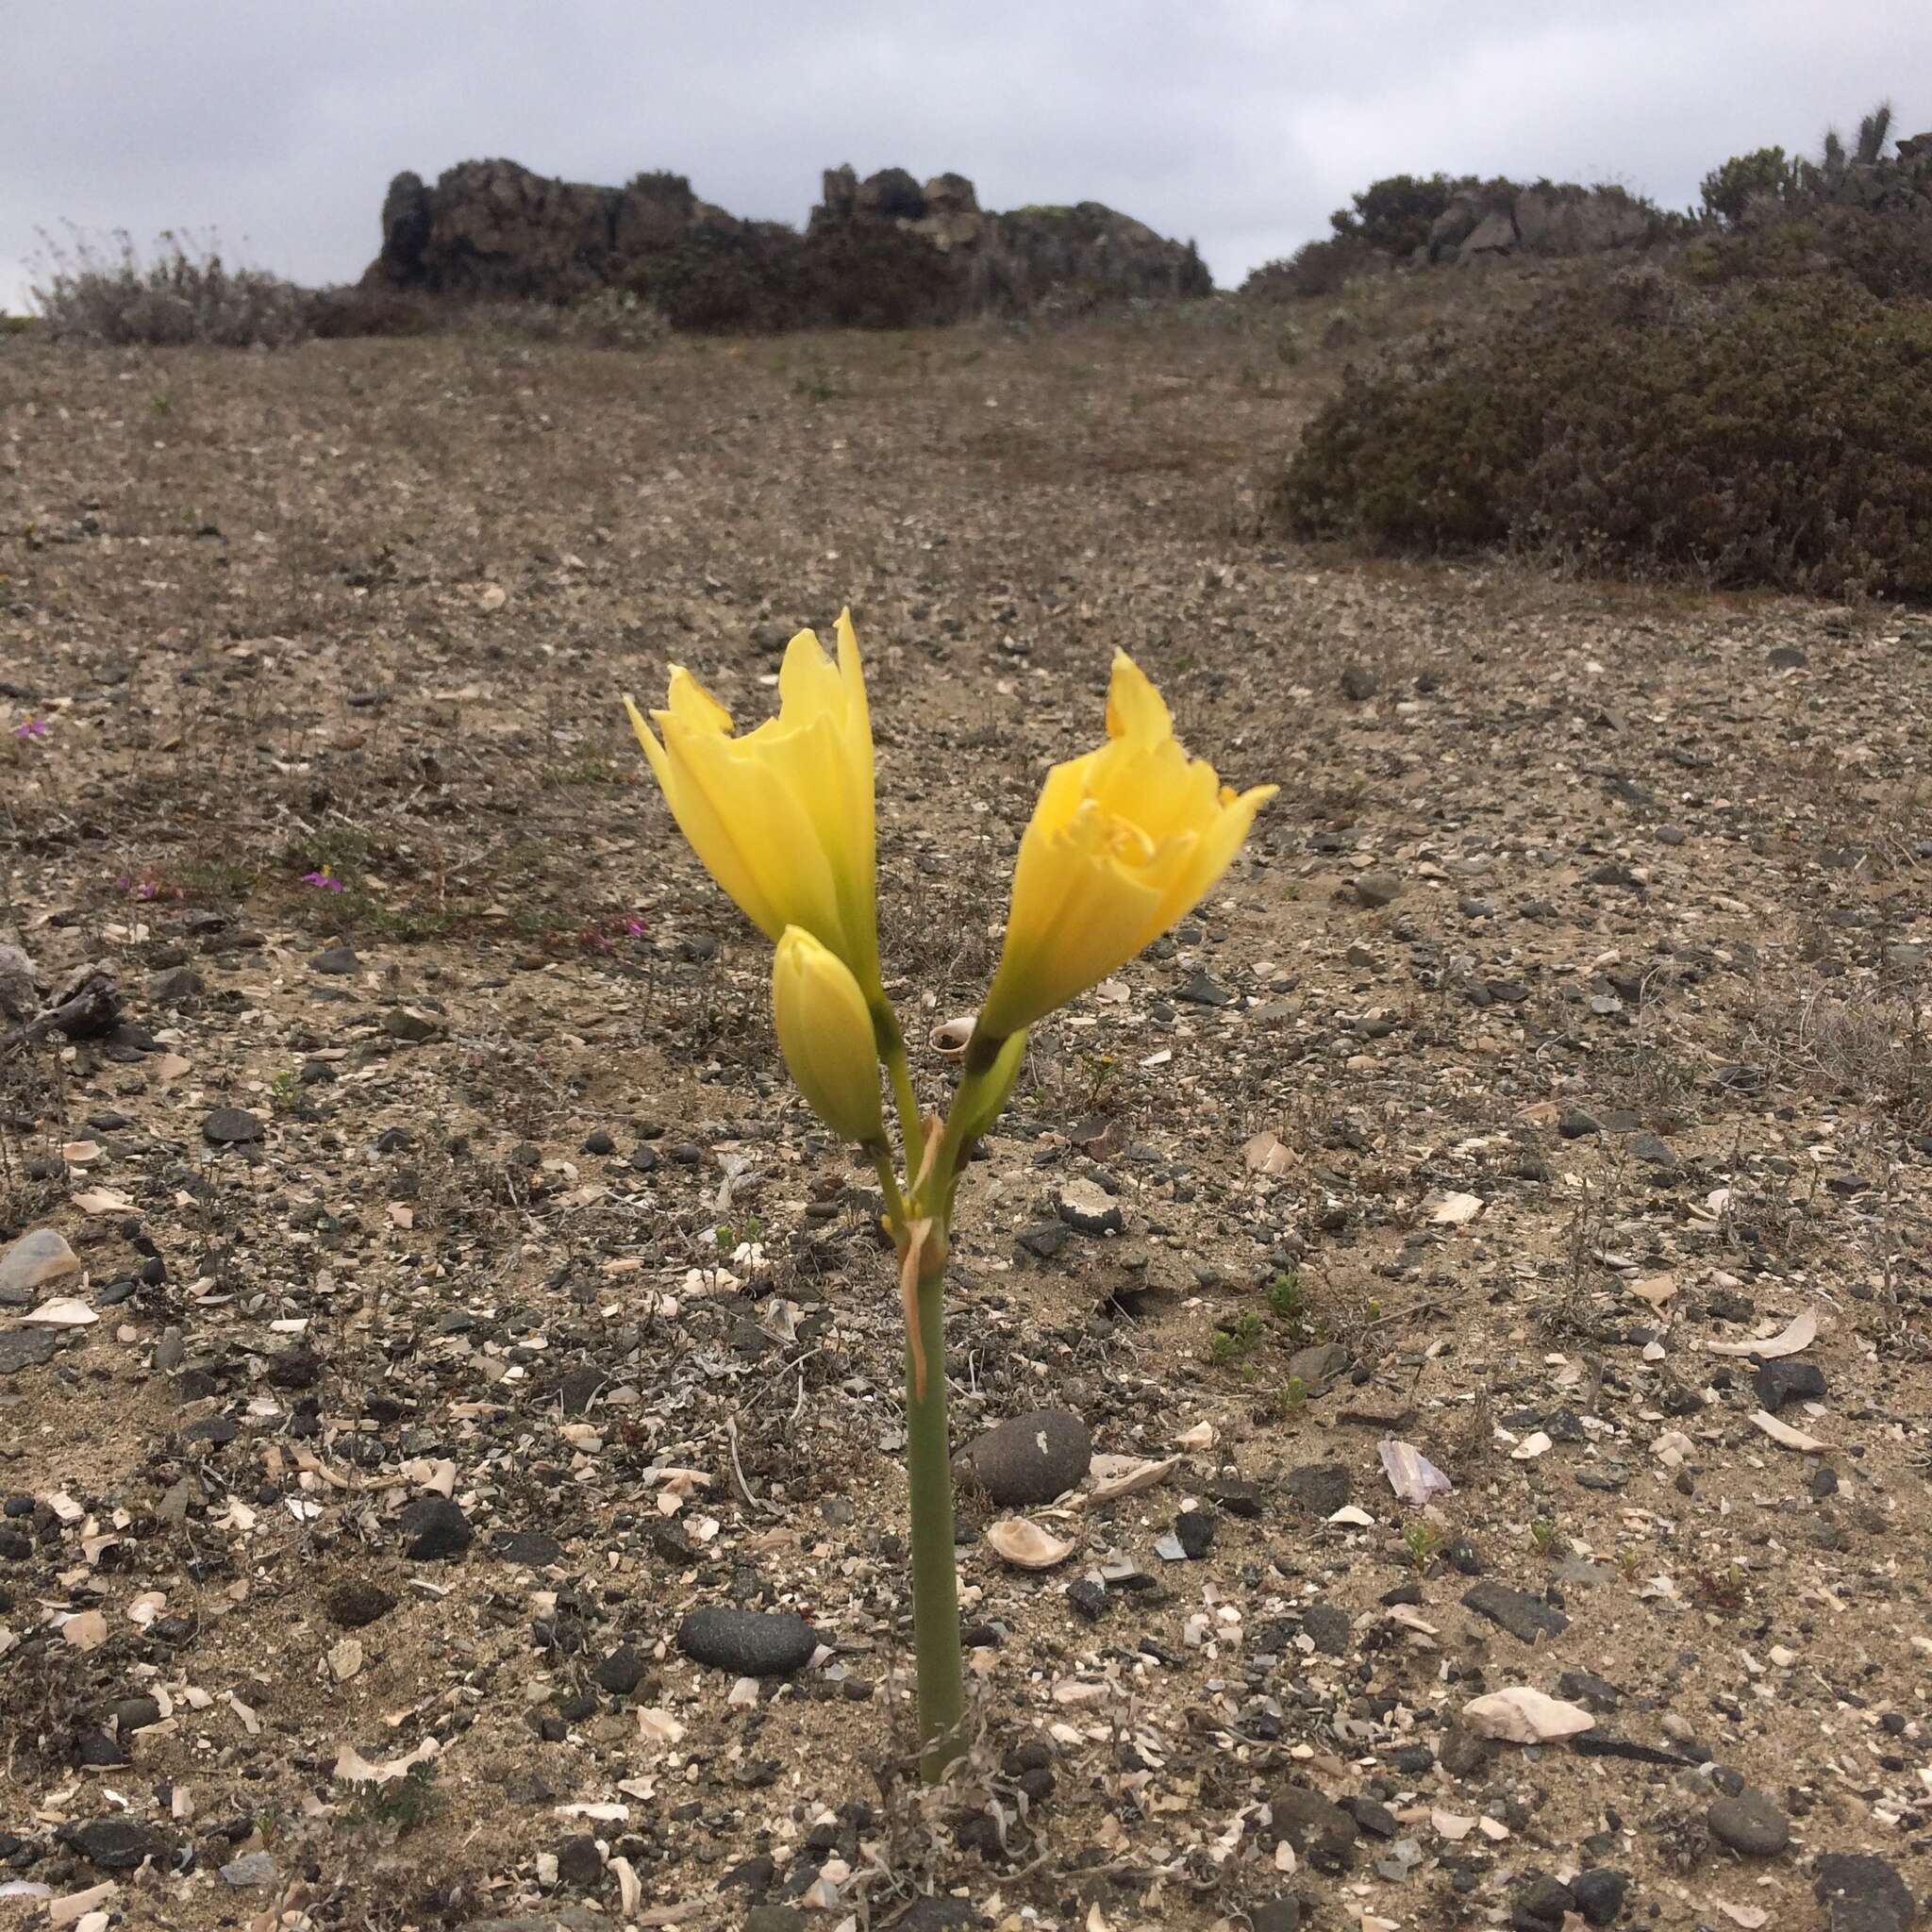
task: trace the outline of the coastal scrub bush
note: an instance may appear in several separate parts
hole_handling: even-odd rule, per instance
[[[1440,551],[1498,542],[1585,570],[1688,576],[1720,586],[1765,585],[1824,594],[1932,595],[1932,302],[1880,299],[1852,275],[1825,263],[1812,274],[1702,285],[1657,267],[1581,273],[1536,308],[1438,333],[1374,369],[1355,372],[1309,426],[1279,489],[1280,511],[1302,533],[1348,535],[1394,548]]]
[[[294,284],[258,269],[227,265],[215,240],[163,231],[152,255],[144,258],[125,230],[103,242],[72,229],[65,242],[42,235],[43,260],[32,292],[50,339],[108,345],[276,347],[308,336],[309,295]]]

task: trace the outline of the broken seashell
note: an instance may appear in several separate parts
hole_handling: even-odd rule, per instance
[[[1094,1486],[1083,1500],[1088,1507],[1141,1492],[1165,1481],[1180,1466],[1180,1457],[1151,1460],[1121,1455],[1098,1454],[1092,1457],[1090,1472]]]
[[[1786,1424],[1765,1410],[1760,1409],[1753,1412],[1749,1419],[1763,1433],[1781,1445],[1804,1454],[1823,1454],[1829,1444]]]
[[[1462,1716],[1471,1730],[1483,1737],[1523,1744],[1535,1744],[1553,1740],[1593,1729],[1595,1721],[1591,1712],[1529,1687],[1513,1687],[1477,1697],[1464,1707]]]
[[[945,1058],[952,1059],[962,1058],[970,1042],[975,1024],[975,1015],[964,1015],[949,1019],[933,1027],[929,1035],[931,1048]]]
[[[1780,1358],[1802,1352],[1816,1339],[1818,1325],[1815,1311],[1807,1307],[1777,1334],[1768,1338],[1741,1342],[1706,1341],[1706,1352],[1724,1356],[1743,1357],[1755,1356],[1764,1359]]]
[[[985,1532],[985,1540],[1002,1560],[1014,1568],[1042,1572],[1056,1567],[1072,1554],[1074,1543],[1058,1538],[1026,1517],[1008,1517],[991,1524]]]

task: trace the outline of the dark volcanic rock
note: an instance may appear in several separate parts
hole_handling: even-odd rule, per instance
[[[592,1674],[600,1686],[614,1695],[626,1695],[636,1689],[644,1673],[646,1661],[642,1654],[633,1645],[625,1642],[600,1661]]]
[[[59,1345],[60,1334],[57,1329],[29,1329],[0,1331],[0,1375],[8,1375],[26,1368],[44,1364],[53,1357]]]
[[[1217,1523],[1211,1512],[1201,1510],[1182,1510],[1175,1518],[1174,1531],[1176,1539],[1188,1558],[1198,1560],[1206,1557],[1213,1543]]]
[[[542,1531],[522,1530],[501,1536],[495,1542],[494,1553],[502,1560],[535,1569],[542,1569],[560,1561],[564,1554],[562,1544],[554,1537]]]
[[[585,1890],[596,1890],[603,1883],[605,1873],[604,1860],[595,1839],[587,1833],[573,1838],[562,1846],[558,1855],[558,1874],[561,1883]]]
[[[345,1629],[362,1628],[387,1615],[395,1607],[395,1599],[390,1592],[367,1579],[353,1578],[337,1585],[325,1599],[325,1609],[331,1622]]]
[[[791,1613],[767,1613],[712,1605],[691,1612],[683,1619],[676,1635],[677,1647],[694,1661],[741,1676],[791,1675],[804,1667],[814,1654],[820,1639],[805,1620]]]
[[[1784,1358],[1763,1361],[1757,1370],[1754,1378],[1754,1388],[1760,1405],[1774,1415],[1788,1400],[1823,1400],[1828,1391],[1824,1374],[1815,1364],[1796,1359]]]
[[[1830,1932],[1904,1932],[1916,1922],[1916,1902],[1901,1877],[1889,1862],[1878,1856],[1831,1853],[1820,1857],[1813,1893],[1828,1909]]]
[[[1351,1483],[1348,1470],[1340,1462],[1325,1462],[1302,1466],[1291,1472],[1283,1485],[1290,1498],[1309,1515],[1325,1520],[1349,1502]]]
[[[1320,1869],[1333,1872],[1349,1866],[1359,1828],[1355,1819],[1314,1789],[1289,1784],[1276,1790],[1269,1800],[1274,1833],[1305,1855]]]
[[[1612,1924],[1622,1912],[1628,1886],[1627,1875],[1613,1869],[1598,1867],[1584,1871],[1569,1885],[1576,1908],[1590,1926],[1604,1926]]]
[[[677,326],[715,329],[789,325],[823,307],[819,320],[840,327],[941,324],[991,309],[1025,309],[1035,299],[1069,284],[1123,298],[1184,297],[1209,293],[1212,280],[1195,251],[1095,202],[996,214],[981,210],[970,180],[943,174],[922,185],[902,169],[884,169],[861,182],[848,167],[829,170],[805,234],[774,222],[743,221],[698,198],[686,178],[666,173],[639,175],[623,188],[554,180],[505,158],[461,161],[429,186],[410,172],[393,177],[382,208],[382,252],[362,277],[363,290],[575,302],[603,289],[626,290],[647,281]],[[890,307],[866,282],[894,281]]]
[[[1007,1507],[1033,1507],[1048,1503],[1074,1487],[1086,1475],[1092,1455],[1091,1436],[1081,1417],[1065,1410],[1039,1410],[1005,1421],[963,1447],[954,1458],[955,1478],[975,1482],[996,1505]]]
[[[1465,1607],[1491,1621],[1525,1643],[1533,1644],[1541,1638],[1560,1636],[1568,1626],[1568,1617],[1537,1598],[1488,1579],[1472,1587],[1460,1599]]]
[[[140,1866],[144,1859],[152,1857],[159,1864],[165,1864],[171,1853],[171,1842],[157,1830],[126,1816],[107,1816],[89,1821],[73,1831],[72,1843],[92,1864],[106,1871],[128,1871]]]
[[[440,1495],[427,1495],[411,1502],[402,1510],[399,1522],[406,1539],[405,1556],[415,1561],[442,1559],[458,1556],[474,1541],[474,1530],[460,1506]]]

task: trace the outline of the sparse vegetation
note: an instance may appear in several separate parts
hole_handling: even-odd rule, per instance
[[[165,231],[146,258],[125,230],[102,242],[71,228],[64,242],[42,232],[43,257],[32,292],[51,339],[106,345],[277,347],[301,340],[309,333],[308,294],[292,283],[256,268],[229,266],[217,240]]]
[[[1403,1541],[1412,1567],[1418,1575],[1425,1574],[1441,1550],[1444,1540],[1437,1526],[1422,1518],[1414,1518],[1406,1524],[1403,1532]]]
[[[1583,272],[1543,305],[1466,334],[1441,330],[1407,356],[1350,375],[1341,393],[1318,415],[1291,461],[1279,501],[1290,523],[1305,532],[1351,535],[1386,546],[1436,551],[1499,542],[1580,569],[1687,576],[1724,587],[1764,584],[1824,594],[1932,595],[1932,476],[1922,458],[1932,434],[1932,304],[1877,299],[1850,274],[1826,272],[1704,289],[1658,267],[1611,273]]]
[[[1240,1311],[1215,1332],[1210,1350],[1212,1359],[1220,1365],[1245,1359],[1260,1342],[1266,1332],[1265,1323],[1257,1310],[1247,1308]]]
[[[1351,208],[1335,211],[1330,219],[1336,237],[1397,258],[1405,258],[1427,242],[1432,225],[1446,209],[1455,192],[1474,183],[1456,180],[1439,172],[1424,177],[1403,174],[1378,179],[1353,195]]]

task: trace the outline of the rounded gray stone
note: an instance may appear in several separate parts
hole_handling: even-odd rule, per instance
[[[1047,1504],[1077,1484],[1087,1474],[1092,1455],[1091,1435],[1081,1417],[1067,1410],[1039,1410],[1008,1420],[968,1443],[954,1458],[955,1477],[975,1483],[997,1505],[1013,1508]]]
[[[1711,1803],[1706,1819],[1712,1836],[1729,1848],[1746,1856],[1770,1858],[1785,1851],[1790,1843],[1790,1824],[1779,1807],[1765,1794],[1748,1788],[1734,1797],[1720,1797]]]

